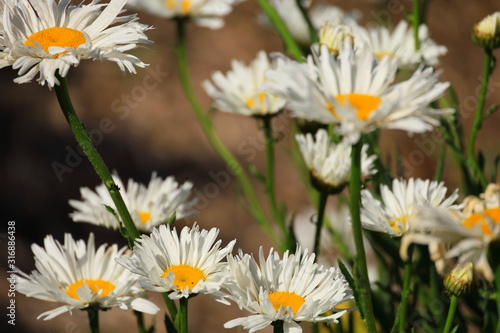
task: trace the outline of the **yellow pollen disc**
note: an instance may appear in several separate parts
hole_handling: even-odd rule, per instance
[[[491,209],[487,209],[481,212],[476,212],[472,214],[467,218],[463,222],[463,226],[469,230],[474,228],[479,225],[480,228],[484,234],[489,236],[493,236],[493,231],[491,227],[490,223],[500,224],[500,208],[493,208]]]
[[[181,14],[185,15],[186,14],[187,14],[191,6],[191,1],[187,0],[185,1],[183,1],[181,5]]]
[[[338,120],[341,120],[341,118],[336,112],[332,103],[331,102],[327,102],[327,108],[332,115]]]
[[[97,293],[101,290],[100,297],[105,297],[109,295],[109,293],[115,289],[115,285],[107,281],[101,280],[95,280],[85,279],[83,280],[79,280],[72,284],[67,288],[66,293],[71,297],[75,299],[80,299],[77,293],[78,288],[83,287],[81,286],[87,285],[93,293]]]
[[[380,104],[382,100],[378,97],[370,95],[359,94],[355,93],[351,93],[347,94],[343,94],[336,96],[336,100],[337,100],[339,104],[344,105],[346,101],[353,107],[357,110],[356,113],[357,117],[362,120],[366,120],[374,110],[376,110]],[[335,112],[335,110],[332,111]]]
[[[472,214],[463,221],[463,226],[468,229],[472,229],[478,224],[484,222],[485,218],[485,216],[481,213],[477,213],[477,212]]]
[[[377,58],[381,59],[387,56],[390,57],[396,56],[393,53],[389,52],[379,52],[377,53],[376,54]]]
[[[166,2],[165,0],[165,4],[170,10],[174,10],[175,6],[175,0],[167,0]]]
[[[25,40],[25,45],[36,47],[35,42],[41,45],[42,48],[48,53],[48,49],[53,46],[62,47],[70,47],[75,49],[82,44],[86,43],[85,36],[82,32],[77,30],[69,28],[63,27],[54,27],[45,29],[35,33],[28,37],[26,41]],[[53,55],[53,58],[58,58],[62,54],[66,53],[66,51]]]
[[[493,208],[491,209],[487,209],[486,211],[491,220],[497,224],[500,224],[500,208]]]
[[[281,306],[286,307],[291,307],[295,315],[304,303],[306,299],[294,293],[283,291],[278,292],[270,292],[268,297],[272,304],[275,310],[278,311]]]
[[[407,221],[406,217],[398,217],[394,220],[390,221],[390,226],[398,232],[398,234],[403,234],[406,229],[406,225]],[[401,230],[399,226],[396,224],[399,222],[403,224],[403,229]]]
[[[265,93],[257,93],[252,97],[248,98],[245,103],[249,108],[253,108],[256,106],[256,102],[258,102],[260,106],[260,110],[263,114],[266,111],[264,102],[267,96],[267,94]]]
[[[166,278],[169,273],[173,273],[175,277],[174,284],[180,289],[184,289],[186,288],[191,289],[196,286],[197,283],[201,280],[205,280],[205,277],[203,271],[197,268],[186,265],[177,265],[169,267],[163,274],[162,277]]]
[[[246,100],[246,104],[249,108],[253,108],[255,105],[255,100],[253,98],[249,98]]]
[[[142,224],[146,224],[151,218],[151,214],[149,212],[139,211],[138,214],[140,219],[142,223]]]

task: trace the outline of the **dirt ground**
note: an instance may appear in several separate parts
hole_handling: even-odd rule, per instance
[[[135,52],[150,67],[132,75],[123,76],[113,63],[85,62],[69,73],[70,89],[77,112],[89,130],[97,133],[98,149],[110,168],[117,171],[123,179],[131,178],[147,183],[153,170],[163,177],[174,175],[178,181],[192,181],[201,199],[198,216],[178,224],[191,224],[195,220],[204,228],[219,227],[224,244],[236,238],[238,248],[255,253],[262,244],[267,250],[272,244],[237,201],[234,178],[226,179],[227,168],[208,143],[181,91],[173,50],[175,32],[173,23],[140,12],[140,22],[155,26],[147,34],[155,44]],[[41,244],[47,233],[62,241],[64,232],[70,232],[77,238],[88,238],[89,232],[95,232],[97,243],[125,243],[121,236],[109,230],[82,223],[73,223],[68,216],[71,210],[67,203],[69,199],[79,199],[79,187],[84,186],[95,187],[99,181],[89,163],[76,155],[76,144],[60,110],[53,92],[35,83],[19,85],[12,82],[17,74],[10,69],[1,69],[0,74],[0,213],[0,233],[5,234],[8,221],[16,221],[16,260],[19,267],[27,273],[34,268],[30,244]],[[470,31],[473,24],[499,8],[493,1],[435,0],[431,2],[427,21],[433,38],[448,49],[448,54],[442,58],[442,81],[451,81],[458,94],[466,127],[471,122],[482,69],[482,51],[471,43]],[[239,5],[227,18],[225,27],[217,31],[190,26],[188,30],[188,52],[193,85],[204,106],[209,107],[210,101],[200,84],[216,70],[228,71],[231,59],[252,60],[259,50],[282,51],[282,44],[275,33],[257,24],[256,17],[260,12],[256,1],[249,0]],[[44,302],[16,294],[16,327],[8,326],[5,317],[0,319],[1,332],[84,332],[88,330],[85,314],[77,312],[60,316],[50,321],[36,321],[38,314],[56,307],[55,303]],[[430,178],[433,174],[438,146],[425,145],[434,135],[408,137],[404,132],[384,131],[382,137],[384,156],[389,159],[396,146],[409,164],[406,176]],[[261,138],[253,119],[217,112],[214,117],[215,127],[221,139],[244,165],[254,164],[263,171],[263,144],[254,145],[256,156],[243,153],[242,147]],[[303,212],[310,208],[295,168],[288,155],[292,135],[289,126],[285,126],[276,155],[276,188],[279,201],[287,204],[290,211]],[[240,329],[225,330],[222,325],[229,320],[246,314],[234,306],[230,307],[214,302],[208,297],[198,296],[190,302],[190,332],[244,332]],[[410,8],[411,0],[375,1],[338,1],[329,1],[344,9],[358,8],[363,14],[363,23],[386,19],[396,23],[403,18],[402,7]],[[101,332],[135,332],[135,319],[132,314],[114,309],[101,315]],[[498,114],[494,114],[484,125],[478,140],[490,163],[498,152]],[[499,102],[500,73],[497,69],[492,78],[486,106]],[[446,166],[445,179],[450,189],[459,186],[455,161],[450,157]],[[148,75],[156,75],[158,86],[149,90],[141,89]],[[71,171],[59,174],[54,171],[54,162],[66,164],[69,157]],[[1,283],[0,304],[4,310],[8,303],[6,283]],[[156,320],[158,333],[164,332],[161,313],[155,317],[148,316],[148,322]],[[162,300],[155,294],[152,298],[163,310]],[[256,183],[256,187],[265,201],[262,185]],[[290,120],[281,115],[280,123],[289,124]],[[2,269],[0,276],[6,282],[6,272]],[[1,247],[2,258],[7,249]],[[1,266],[6,267],[6,260],[2,259]]]

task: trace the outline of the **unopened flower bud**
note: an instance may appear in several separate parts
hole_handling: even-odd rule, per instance
[[[326,46],[331,53],[338,56],[339,49],[341,45],[346,44],[354,45],[354,36],[352,31],[349,27],[335,23],[335,22],[328,21],[320,28],[319,39],[319,43]]]
[[[459,264],[455,266],[451,272],[447,274],[444,280],[444,285],[448,292],[458,296],[468,293],[472,285],[473,281],[473,262],[468,262],[464,264]]]
[[[490,15],[489,15],[482,20],[473,27],[472,35],[472,39],[474,43],[481,47],[486,48],[491,50],[500,47],[500,12],[496,12]]]

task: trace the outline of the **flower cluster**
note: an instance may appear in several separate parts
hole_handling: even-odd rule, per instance
[[[153,229],[151,235],[142,235],[132,254],[124,248],[118,251],[116,244],[108,248],[104,245],[95,251],[93,234],[86,244],[82,241],[75,242],[70,235],[66,234],[64,246],[48,236],[45,241],[45,249],[33,244],[37,269],[29,276],[24,273],[19,282],[19,291],[27,296],[64,303],[62,307],[44,313],[39,316],[49,319],[72,309],[84,309],[90,306],[97,306],[102,309],[116,307],[154,314],[160,310],[154,304],[144,299],[143,289],[158,292],[167,292],[170,299],[190,298],[199,294],[207,294],[228,305],[227,297],[253,313],[251,317],[235,319],[227,323],[226,328],[241,325],[253,332],[264,328],[274,322],[285,321],[285,332],[297,331],[299,321],[320,322],[335,322],[346,310],[338,310],[334,315],[322,316],[336,306],[352,299],[352,294],[345,279],[337,268],[327,268],[314,263],[315,257],[298,247],[295,254],[285,253],[282,260],[275,251],[265,260],[261,247],[259,265],[249,254],[234,257],[230,255],[236,240],[231,241],[226,247],[221,248],[222,241],[217,239],[219,229],[201,230],[196,224],[191,228],[186,226],[178,233],[165,224]],[[227,256],[228,262],[223,261]]]
[[[447,244],[451,246],[448,250],[435,253],[436,261],[454,258],[458,258],[458,264],[473,263],[475,271],[482,277],[489,281],[493,281],[494,274],[487,258],[488,249],[491,243],[497,241],[500,237],[500,184],[489,184],[484,192],[479,197],[469,196],[464,199],[460,210],[450,210],[443,207],[434,207],[424,204],[419,207],[416,219],[425,222],[420,225],[416,225],[414,229],[408,236],[407,243],[412,242],[422,244],[436,243]]]

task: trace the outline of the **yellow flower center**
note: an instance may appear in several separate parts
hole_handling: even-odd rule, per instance
[[[151,213],[144,211],[139,211],[138,214],[139,217],[142,223],[142,224],[146,224],[151,218]]]
[[[356,109],[356,116],[361,120],[365,120],[369,117],[372,112],[376,110],[382,101],[380,97],[369,95],[353,93],[345,94],[337,95],[335,98],[339,104],[343,106],[347,101],[350,106]],[[332,114],[338,119],[340,120],[340,116],[336,112],[332,104],[328,102],[327,107]]]
[[[294,293],[290,292],[282,291],[276,292],[270,292],[268,297],[272,304],[275,310],[278,311],[281,306],[286,307],[291,307],[292,311],[293,311],[294,315],[298,312],[302,305],[304,304],[305,300],[304,298]]]
[[[264,102],[266,97],[269,96],[265,93],[258,93],[253,96],[247,99],[246,101],[246,105],[251,109],[255,107],[257,103],[260,105],[260,110],[263,114],[266,111]]]
[[[500,224],[500,207],[498,208],[493,208],[484,210],[484,211],[472,213],[469,217],[464,220],[463,223],[464,227],[470,230],[478,226],[478,225],[484,234],[490,236],[494,236],[493,231],[491,225],[492,222],[496,224]]]
[[[406,230],[407,218],[405,217],[398,217],[394,220],[390,221],[390,225],[399,235],[403,234]],[[398,222],[403,224],[403,228],[402,229],[398,226]]]
[[[381,59],[387,56],[390,57],[395,57],[395,55],[393,53],[389,52],[377,52],[376,55],[377,58],[380,59]]]
[[[180,14],[185,15],[188,13],[191,7],[192,2],[189,0],[182,0],[180,6]],[[166,7],[173,11],[176,7],[176,4],[178,0],[166,0],[165,3]]]
[[[25,45],[36,47],[36,42],[48,53],[48,49],[53,46],[62,47],[70,47],[75,49],[86,42],[85,35],[81,32],[77,30],[69,28],[63,27],[54,27],[45,29],[35,33],[29,36],[25,42]],[[53,55],[53,58],[58,58],[62,54],[66,53],[66,51]]]
[[[203,271],[197,268],[186,265],[175,265],[170,267],[163,273],[162,277],[166,278],[169,273],[173,273],[175,277],[174,283],[179,289],[183,289],[187,288],[191,290],[200,281],[205,279]]]
[[[87,285],[93,293],[97,293],[101,290],[100,297],[105,297],[109,295],[109,293],[115,289],[115,285],[107,281],[98,279],[99,280],[94,280],[86,279],[80,280],[72,284],[67,288],[66,293],[71,297],[75,299],[80,299],[76,291],[81,287]]]

